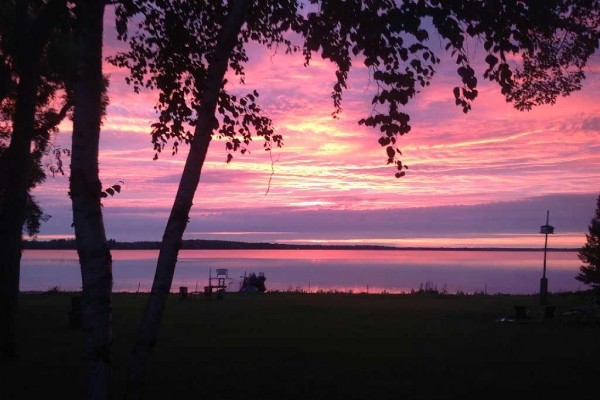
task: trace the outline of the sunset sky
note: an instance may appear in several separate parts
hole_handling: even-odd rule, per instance
[[[304,67],[302,55],[288,56],[257,46],[251,46],[245,87],[232,78],[231,92],[240,95],[258,89],[260,105],[273,120],[277,132],[284,135],[285,146],[268,154],[258,139],[250,146],[250,154],[238,155],[227,165],[224,141],[213,140],[184,238],[292,243],[375,244],[410,246],[461,246],[543,247],[539,226],[544,224],[547,210],[557,233],[549,240],[552,247],[576,247],[582,245],[600,187],[600,54],[596,53],[590,61],[583,90],[554,104],[518,113],[502,97],[498,86],[484,82],[481,68],[477,69],[480,94],[468,115],[455,105],[452,88],[460,84],[455,65],[437,43],[429,43],[442,60],[431,85],[410,102],[405,111],[411,116],[412,131],[400,140],[405,162],[410,168],[405,178],[395,179],[393,168],[385,165],[385,151],[377,142],[379,131],[357,125],[357,121],[370,113],[374,87],[360,62],[355,62],[338,121],[331,118],[333,107],[330,95],[335,78],[333,65],[315,58],[309,67]],[[105,73],[110,74],[110,103],[102,131],[100,165],[104,188],[118,181],[125,181],[121,194],[103,201],[107,236],[122,241],[161,239],[188,150],[183,147],[174,158],[167,151],[155,162],[149,134],[157,94],[149,91],[136,95],[124,82],[125,72],[105,63]],[[70,200],[67,196],[68,176],[50,177],[34,194],[52,219],[43,226],[38,239],[73,237]],[[105,56],[125,47],[115,39],[113,14],[107,11],[105,23]],[[70,148],[71,121],[63,122],[56,142]],[[474,43],[469,53],[477,66],[485,55],[482,47]]]

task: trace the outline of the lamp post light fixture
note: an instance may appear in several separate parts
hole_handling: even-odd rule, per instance
[[[544,255],[543,264],[543,275],[540,281],[540,305],[547,305],[548,283],[546,276],[547,252],[548,234],[554,234],[554,227],[549,224],[549,209],[547,212],[546,224],[540,227],[540,233],[545,235]]]

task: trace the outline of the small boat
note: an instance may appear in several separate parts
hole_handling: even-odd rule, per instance
[[[239,292],[265,292],[266,288],[265,284],[266,278],[263,272],[259,272],[258,275],[254,273],[250,273],[249,275],[244,274],[243,279],[241,282]]]

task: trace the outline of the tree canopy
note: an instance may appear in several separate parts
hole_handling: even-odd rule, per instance
[[[585,264],[580,267],[580,271],[576,278],[578,280],[594,288],[595,290],[600,291],[600,195],[597,200],[596,209],[593,217],[588,228],[588,232],[586,235],[586,244],[579,250],[579,259]]]
[[[380,129],[379,144],[385,148],[388,163],[396,166],[396,177],[404,176],[406,167],[402,162],[397,138],[411,131],[409,115],[402,109],[421,89],[431,83],[441,58],[428,44],[430,35],[438,35],[457,66],[456,72],[462,85],[453,89],[456,105],[468,112],[478,94],[475,66],[483,65],[482,77],[498,84],[505,99],[520,110],[528,110],[539,104],[554,103],[559,96],[565,96],[581,88],[587,61],[598,47],[600,35],[600,2],[596,0],[565,0],[535,1],[503,0],[485,1],[426,0],[380,1],[346,0],[312,0],[308,1],[249,2],[247,17],[228,65],[244,84],[244,64],[248,59],[244,46],[251,41],[270,46],[283,46],[286,52],[302,52],[307,66],[316,55],[336,64],[336,80],[331,92],[334,116],[342,111],[342,98],[353,63],[364,63],[376,85],[371,112],[357,123]],[[160,120],[152,125],[153,148],[158,154],[171,139],[174,154],[181,142],[189,143],[192,134],[189,128],[195,124],[209,58],[214,52],[218,32],[227,13],[228,2],[165,0],[144,1],[134,0],[118,8],[120,38],[129,41],[131,49],[112,58],[112,63],[130,69],[128,80],[137,92],[143,88],[159,89],[157,108]],[[263,115],[257,102],[258,92],[254,91],[244,96],[230,95],[223,81],[218,110],[220,116],[215,134],[227,139],[228,162],[236,149],[245,152],[253,133],[264,138],[266,148],[284,143],[281,136],[274,133],[270,119]],[[466,45],[471,40],[483,46],[483,60],[474,60]],[[127,18],[135,14],[142,18],[130,36],[127,30]],[[300,38],[297,42],[288,39],[290,31]]]
[[[205,88],[213,83],[207,81],[209,61],[215,54],[218,37],[229,9],[227,2],[202,1],[162,0],[150,2],[134,0],[128,7],[117,7],[119,38],[129,41],[130,49],[109,59],[115,65],[126,68],[131,72],[127,80],[137,93],[143,88],[157,89],[160,93],[155,108],[159,115],[158,121],[152,124],[152,139],[156,157],[172,139],[172,154],[176,153],[180,143],[189,143],[192,137],[191,128],[197,124],[197,118],[202,105],[200,99]],[[271,120],[263,114],[257,102],[259,95],[255,90],[243,96],[232,95],[225,89],[226,81],[217,83],[220,87],[218,98],[218,112],[221,117],[215,132],[219,138],[227,138],[228,162],[233,158],[232,153],[236,151],[245,152],[254,134],[264,138],[266,148],[282,145],[282,136],[274,133]],[[256,2],[249,8],[246,23],[228,61],[229,68],[244,82],[244,65],[248,60],[245,45],[250,41],[255,41],[270,47],[284,44],[287,52],[298,51],[284,35],[292,25],[299,28],[298,4],[295,0],[272,2]],[[127,18],[133,15],[140,15],[143,20],[129,37],[127,28]]]
[[[62,156],[70,154],[68,150],[52,145],[52,136],[58,132],[58,126],[63,119],[69,116],[73,106],[72,93],[73,40],[72,35],[73,19],[68,13],[57,14],[58,21],[52,21],[54,27],[50,32],[47,42],[43,47],[42,55],[39,59],[39,82],[35,99],[34,131],[32,137],[33,147],[31,153],[32,168],[30,172],[28,190],[32,189],[43,182],[46,178],[47,172],[64,174]],[[47,8],[47,1],[32,1],[27,3],[27,13],[20,19],[15,18],[17,7],[16,2],[6,1],[0,8],[0,210],[2,206],[3,195],[7,184],[7,151],[13,132],[13,121],[18,94],[20,75],[23,42],[30,33],[27,27],[33,28]],[[45,215],[33,196],[28,193],[25,227],[28,234],[32,236],[39,232],[40,223],[50,217]]]

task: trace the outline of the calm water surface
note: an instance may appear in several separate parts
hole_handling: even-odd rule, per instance
[[[200,289],[207,284],[210,269],[227,268],[232,279],[229,290],[237,290],[241,276],[246,272],[264,272],[267,278],[266,284],[268,290],[333,290],[376,293],[381,291],[406,292],[430,281],[440,290],[444,288],[453,293],[457,291],[520,294],[537,292],[542,272],[543,252],[425,251],[299,250],[182,250],[180,255],[172,287],[175,292],[180,285]],[[57,285],[64,290],[80,290],[81,279],[77,254],[75,250],[26,250],[22,256],[21,291],[46,290]],[[122,291],[149,291],[155,271],[158,250],[113,250],[114,291]],[[548,252],[547,271],[550,291],[570,291],[586,288],[574,279],[580,264],[576,252]]]

